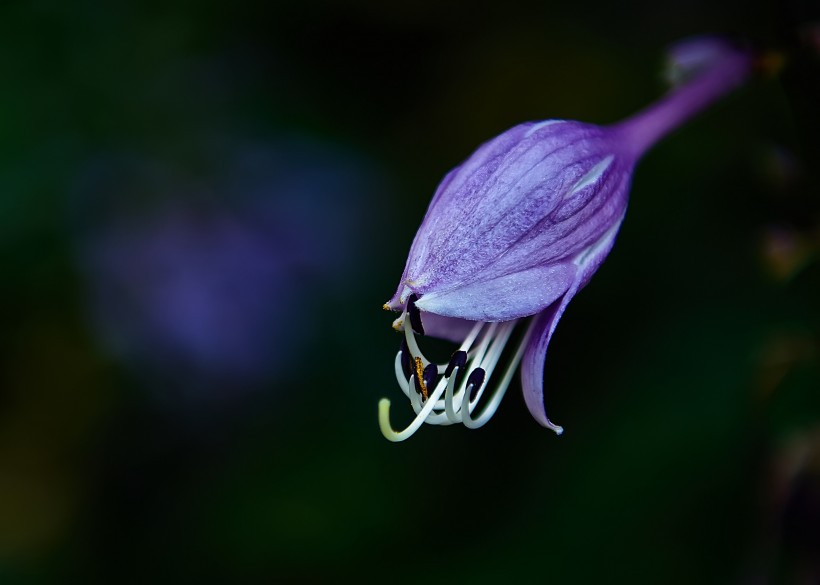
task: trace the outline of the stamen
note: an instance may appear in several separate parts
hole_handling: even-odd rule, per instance
[[[450,360],[444,373],[445,378],[449,378],[453,372],[454,368],[461,368],[463,369],[466,364],[467,360],[467,354],[464,350],[459,350],[454,352]]]
[[[407,305],[407,311],[409,315],[411,327],[418,335],[424,335],[424,331],[419,310],[415,304],[418,299],[417,295],[413,294],[408,298]]]
[[[469,375],[467,381],[466,390],[468,393],[468,402],[472,402],[472,394],[480,389],[484,383],[486,372],[484,369],[479,367],[473,370]]]
[[[409,380],[410,380],[410,376],[404,376],[401,364],[402,353],[398,351],[394,363],[394,367],[396,378],[400,388],[408,398],[411,396]]]
[[[532,331],[532,322],[528,327],[498,386],[491,384],[491,377],[518,322],[476,322],[470,332],[446,364],[431,363],[420,350],[415,335],[422,329],[419,311],[415,306],[416,296],[411,295],[400,318],[404,338],[395,359],[394,369],[400,388],[409,399],[416,417],[401,433],[393,430],[389,421],[389,400],[383,399],[379,405],[379,423],[383,434],[391,441],[401,441],[413,434],[423,423],[442,425],[462,423],[469,428],[476,428],[486,424],[496,411],[518,366]],[[490,397],[479,416],[473,419],[472,414],[486,392],[491,392]],[[550,423],[549,427],[560,434],[562,428]]]
[[[483,332],[481,341],[476,349],[474,354],[469,357],[471,357],[470,362],[474,364],[481,364],[487,352],[488,347],[493,339],[496,331],[498,327],[498,323],[493,322],[488,325],[487,329]]]
[[[422,386],[424,390],[435,387],[438,381],[438,367],[433,363],[427,365],[424,369],[422,376]],[[425,392],[425,398],[427,397]]]
[[[476,322],[476,323],[459,349],[462,351],[469,351],[472,345],[479,334],[485,323],[481,322]]]
[[[401,343],[399,352],[401,357],[401,368],[404,375],[405,380],[409,379],[412,374],[412,360],[409,348],[407,344],[406,339],[403,338]]]
[[[519,344],[515,354],[508,364],[502,379],[480,415],[474,420],[471,415],[476,403],[473,403],[472,409],[468,403],[468,408],[463,410],[463,424],[468,428],[474,429],[482,426],[488,422],[490,418],[494,415],[503,398],[522,357],[528,341],[533,331],[534,321],[531,321],[524,335]]]
[[[493,341],[484,357],[479,361],[478,366],[484,369],[486,374],[486,379],[491,376],[514,329],[515,322],[510,322],[499,325],[498,330],[498,334]],[[484,386],[479,388],[474,399],[470,399],[469,413],[475,408],[476,404],[481,398],[487,386]]]
[[[465,366],[457,366],[454,376],[448,377],[445,398],[445,413],[449,422],[454,423],[462,422],[459,413],[461,402],[460,400],[458,406],[454,406],[454,389],[458,383],[457,378],[463,378],[462,371]]]
[[[439,384],[431,397],[408,427],[400,432],[394,431],[390,425],[389,418],[390,400],[385,398],[381,399],[379,403],[379,419],[380,429],[385,437],[389,440],[395,442],[403,441],[414,433],[431,413],[436,402],[440,398],[446,387],[444,384]]]
[[[410,391],[410,400],[412,409],[417,415],[423,408],[423,406],[421,394],[417,391]],[[408,379],[408,386],[410,386],[410,382]]]
[[[411,327],[404,326],[404,332],[405,340],[408,346],[410,353],[411,358],[414,356],[419,356],[425,359],[415,339],[415,336]]]
[[[413,374],[417,392],[421,394],[425,400],[428,398],[428,391],[424,379],[424,365],[421,357],[414,357],[415,368]]]

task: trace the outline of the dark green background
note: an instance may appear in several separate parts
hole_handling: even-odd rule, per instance
[[[820,45],[807,34],[811,2],[469,2],[56,2],[3,2],[0,16],[0,583],[297,582],[471,582],[790,583],[820,578],[820,187]],[[664,47],[679,38],[702,33],[728,33],[787,53],[782,75],[755,80],[664,141],[641,162],[634,178],[630,208],[615,249],[589,287],[573,301],[552,342],[544,378],[549,413],[567,431],[559,439],[529,418],[516,382],[493,420],[483,429],[425,427],[403,444],[390,444],[379,435],[375,408],[382,395],[393,399],[394,417],[410,416],[393,379],[392,360],[399,341],[380,305],[394,292],[413,235],[439,179],[481,142],[518,122],[558,117],[605,124],[628,115],[663,94],[660,72]],[[106,217],[76,193],[88,168],[126,155],[161,165],[208,190],[223,171],[219,152],[250,141],[285,151],[307,141],[368,175],[369,192],[343,202],[351,226],[344,269],[330,278],[295,278],[289,285],[310,300],[275,332],[276,353],[301,340],[254,391],[216,400],[179,389],[186,381],[171,371],[146,379],[135,365],[109,352],[95,330],[78,243]],[[320,205],[302,227],[319,249],[337,248]],[[112,198],[151,208],[164,194],[129,190],[114,168]]]

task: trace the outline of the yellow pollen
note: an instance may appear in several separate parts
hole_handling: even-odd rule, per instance
[[[423,378],[423,374],[424,368],[422,360],[419,356],[414,358],[417,379],[418,379],[422,394],[423,397],[426,401],[428,398],[428,390],[426,386]]]

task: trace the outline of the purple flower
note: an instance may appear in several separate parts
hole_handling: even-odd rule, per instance
[[[361,256],[367,204],[374,192],[385,189],[377,170],[365,159],[306,137],[288,135],[259,143],[220,137],[208,141],[197,152],[208,170],[190,167],[185,160],[156,160],[144,156],[109,154],[90,160],[77,179],[74,198],[77,259],[86,283],[89,319],[103,349],[126,366],[166,404],[172,400],[189,409],[222,405],[265,388],[275,381],[278,388],[291,382],[311,355],[311,331],[319,326],[319,318],[311,309],[334,282],[356,276],[356,258]]]
[[[494,414],[520,362],[524,399],[535,420],[559,434],[564,430],[548,419],[543,402],[544,357],[551,337],[569,302],[589,281],[612,248],[626,210],[633,169],[641,155],[660,138],[745,79],[751,68],[750,55],[717,38],[683,42],[671,52],[676,79],[685,78],[682,85],[656,104],[620,124],[603,127],[573,121],[553,120],[520,124],[483,144],[464,162],[450,172],[438,187],[411,247],[398,289],[384,307],[402,313],[393,326],[405,334],[395,361],[396,378],[417,416],[403,432],[394,431],[389,421],[389,399],[380,400],[378,422],[386,439],[403,441],[424,423],[435,424],[461,423],[470,428],[481,427]],[[423,333],[460,344],[448,364],[432,364],[420,350],[416,337]],[[505,370],[497,382],[492,376],[517,326],[523,330]],[[478,403],[487,394],[486,406],[478,413]]]

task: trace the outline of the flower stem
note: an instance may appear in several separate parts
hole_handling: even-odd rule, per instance
[[[656,102],[627,119],[613,126],[613,130],[622,135],[625,147],[629,149],[636,158],[640,157],[659,140],[723,96],[742,84],[750,75],[753,65],[752,55],[748,52],[728,47],[708,64],[703,65],[700,72]]]

